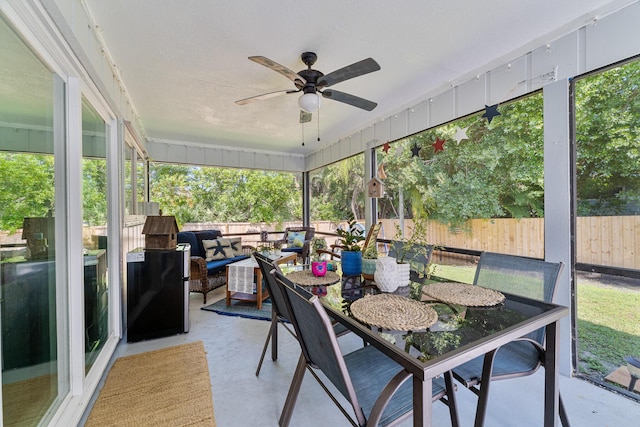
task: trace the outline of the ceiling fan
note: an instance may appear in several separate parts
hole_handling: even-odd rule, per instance
[[[301,110],[300,115],[300,123],[311,121],[311,114],[319,109],[322,99],[325,98],[344,103],[369,111],[373,110],[377,105],[377,103],[346,93],[327,88],[343,81],[380,70],[379,64],[371,58],[365,59],[334,71],[326,75],[319,71],[311,68],[317,60],[317,55],[312,52],[304,52],[301,56],[302,61],[308,68],[297,73],[263,56],[252,56],[247,58],[279,73],[293,81],[296,89],[276,91],[238,100],[235,104],[244,105],[256,101],[270,98],[281,95],[303,92],[298,101]]]

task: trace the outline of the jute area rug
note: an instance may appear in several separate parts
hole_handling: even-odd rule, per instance
[[[116,426],[215,426],[213,404],[209,371],[202,341],[195,342],[120,358],[116,360],[108,375],[103,388],[91,411],[85,426],[93,427]]]

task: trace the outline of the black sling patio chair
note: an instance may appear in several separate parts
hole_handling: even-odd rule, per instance
[[[287,306],[285,302],[283,292],[280,287],[275,281],[274,275],[270,274],[273,269],[280,271],[279,266],[269,258],[257,252],[253,254],[261,270],[265,285],[270,297],[272,309],[272,316],[270,328],[267,336],[256,372],[256,376],[259,376],[260,370],[270,342],[271,342],[272,358],[273,361],[277,360],[278,352],[278,341],[277,336],[279,323],[283,325],[285,329],[295,337],[295,332],[289,325],[289,314]],[[349,332],[342,324],[335,324],[334,329],[337,337]]]
[[[279,421],[280,427],[285,427],[289,424],[306,370],[310,372],[353,426],[381,426],[394,425],[412,416],[413,404],[412,374],[370,344],[345,355],[341,354],[339,346],[329,317],[318,297],[291,282],[281,273],[274,271],[275,278],[284,290],[291,317],[302,351]],[[442,401],[448,405],[453,427],[459,426],[455,402],[452,376],[449,371],[445,377],[433,379],[433,399]],[[343,407],[316,373],[316,370],[322,372],[352,406],[355,418]]]
[[[540,328],[530,334],[490,352],[486,361],[483,355],[452,369],[454,377],[478,396],[475,425],[482,426],[486,413],[491,381],[527,376],[536,372],[543,363],[545,339],[545,328]],[[520,296],[531,298],[550,303],[554,297],[558,278],[563,267],[563,263],[556,263],[504,254],[482,252],[478,265],[473,284]],[[559,409],[562,425],[568,427],[569,423],[564,406],[560,397]]]

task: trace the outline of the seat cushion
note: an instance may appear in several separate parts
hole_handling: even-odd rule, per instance
[[[242,255],[240,256],[236,256],[232,258],[228,258],[217,260],[207,262],[207,267],[208,275],[211,276],[218,273],[224,272],[227,265],[234,262],[239,261],[243,259],[249,258],[249,255]]]
[[[499,348],[496,354],[493,365],[492,378],[497,379],[502,376],[508,377],[513,376],[521,376],[528,375],[536,371],[540,365],[539,353],[536,349],[530,342],[522,340],[523,341],[512,341]],[[453,374],[463,382],[469,383],[473,383],[477,381],[481,378],[483,369],[484,356],[479,356],[453,369]]]
[[[280,249],[283,252],[294,252],[300,254],[302,253],[302,247],[288,247]]]

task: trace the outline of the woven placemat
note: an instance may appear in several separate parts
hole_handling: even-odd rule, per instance
[[[314,276],[310,270],[303,270],[299,271],[294,271],[285,275],[291,281],[297,284],[304,286],[324,286],[331,285],[336,283],[340,280],[340,276],[336,272],[330,271],[326,272],[325,276],[318,277]]]
[[[462,283],[447,282],[441,283],[433,283],[423,287],[423,293],[432,298],[447,303],[468,306],[492,306],[504,301],[505,297],[501,292],[479,286]]]
[[[370,325],[392,330],[414,330],[425,329],[437,322],[438,316],[435,310],[427,304],[403,296],[388,294],[378,294],[376,295],[367,295],[353,302],[350,308],[353,315],[357,319]]]

